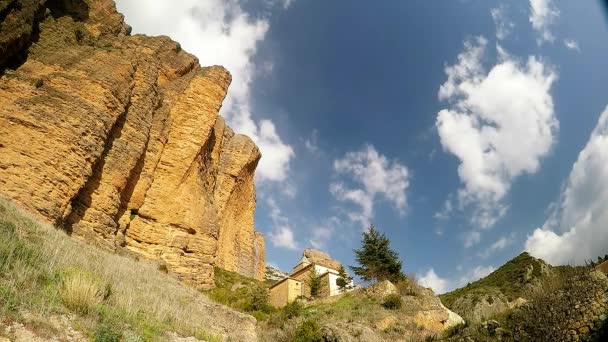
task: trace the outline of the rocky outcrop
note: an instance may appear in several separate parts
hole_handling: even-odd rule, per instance
[[[289,276],[289,273],[285,272],[282,271],[276,268],[270,266],[266,266],[265,276],[265,280],[271,281],[275,282],[283,279]]]
[[[254,172],[260,157],[259,149],[248,137],[234,133],[218,114],[231,80],[229,72],[220,66],[200,67],[196,58],[182,50],[178,44],[165,37],[133,36],[111,0],[91,1],[9,0],[0,3],[0,151],[0,194],[64,229],[75,238],[112,250],[123,250],[163,262],[171,272],[200,288],[213,287],[213,267],[217,266],[263,280],[265,268],[264,237],[254,230],[255,191]]]
[[[322,251],[314,249],[304,249],[303,256],[311,263],[329,268],[335,270],[339,270],[341,265],[338,261],[333,259],[330,255]]]

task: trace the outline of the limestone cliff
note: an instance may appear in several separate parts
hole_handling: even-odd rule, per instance
[[[254,231],[253,218],[256,203],[254,172],[261,155],[257,147],[247,136],[235,134],[218,114],[231,80],[229,72],[220,66],[200,67],[195,57],[181,50],[180,45],[165,37],[134,36],[111,0],[2,0],[0,4],[0,196],[6,197],[64,229],[75,238],[109,249],[127,251],[165,263],[171,272],[200,288],[213,287],[213,267],[217,266],[259,279],[263,279],[265,268],[264,241],[262,234]]]

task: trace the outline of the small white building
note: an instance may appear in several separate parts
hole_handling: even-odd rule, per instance
[[[328,297],[337,295],[343,292],[338,285],[337,282],[341,265],[338,261],[334,260],[326,253],[312,249],[305,249],[300,261],[293,269],[292,273],[287,277],[279,281],[270,287],[270,303],[278,308],[298,298],[311,298],[309,282],[314,270],[319,278],[321,283],[321,288],[317,297]],[[351,279],[347,292],[354,287],[354,283]]]

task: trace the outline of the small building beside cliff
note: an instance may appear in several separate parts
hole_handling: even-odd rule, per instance
[[[299,263],[293,267],[292,273],[271,286],[269,290],[269,298],[270,304],[276,307],[281,307],[299,298],[311,298],[309,282],[314,271],[320,280],[321,286],[318,297],[323,298],[337,295],[343,292],[338,285],[337,282],[341,265],[338,261],[332,259],[327,253],[312,249],[305,249]],[[352,288],[354,284],[351,279],[351,284],[347,288]]]

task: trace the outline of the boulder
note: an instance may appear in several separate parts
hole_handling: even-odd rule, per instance
[[[384,280],[377,283],[366,288],[365,289],[365,293],[369,296],[373,298],[381,299],[391,294],[398,294],[398,288],[388,280]]]

